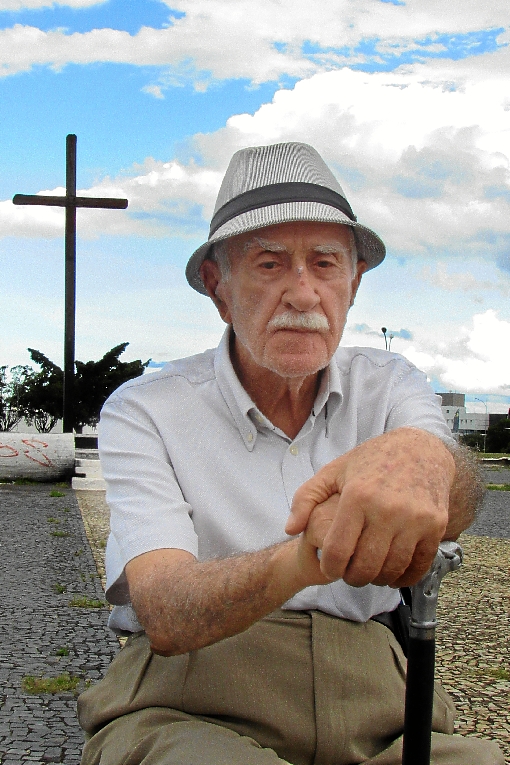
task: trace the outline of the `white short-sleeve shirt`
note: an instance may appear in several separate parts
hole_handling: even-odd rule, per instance
[[[106,551],[107,599],[116,606],[109,620],[113,629],[141,630],[131,607],[124,568],[130,559],[154,549],[175,548],[186,550],[201,560],[258,550],[288,539],[284,529],[295,490],[324,465],[367,439],[402,426],[422,427],[450,444],[452,440],[437,398],[421,372],[402,356],[369,348],[340,348],[323,374],[321,384],[312,412],[298,435],[291,440],[257,409],[235,374],[229,355],[229,329],[216,349],[168,364],[161,372],[144,375],[124,384],[108,399],[102,411],[99,432],[100,459],[107,486],[107,501],[111,511],[111,531]],[[371,585],[357,589],[341,581],[304,589],[285,604],[284,608],[321,610],[339,617],[360,621],[397,606],[400,594],[391,588]]]

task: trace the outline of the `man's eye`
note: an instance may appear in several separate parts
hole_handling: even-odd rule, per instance
[[[326,268],[334,266],[334,263],[331,261],[326,260],[322,260],[317,262],[317,266],[320,268]]]
[[[265,270],[270,270],[274,269],[277,265],[278,264],[274,261],[267,261],[261,263],[262,268],[267,269]]]

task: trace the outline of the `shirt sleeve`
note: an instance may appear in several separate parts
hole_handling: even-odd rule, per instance
[[[390,396],[390,406],[386,421],[386,432],[400,427],[410,426],[426,430],[439,438],[448,446],[454,446],[455,442],[441,410],[440,397],[436,395],[427,381],[425,374],[405,359],[403,360]]]
[[[110,533],[106,553],[107,585],[106,592],[109,602],[120,605],[130,601],[124,570],[126,564],[132,559],[148,551],[165,548],[182,549],[197,557],[198,543],[192,520],[192,509],[184,499],[164,443],[152,418],[136,398],[129,398],[129,394],[117,393],[107,401],[102,411],[99,432],[99,443],[102,471],[107,484],[106,499],[110,509]]]

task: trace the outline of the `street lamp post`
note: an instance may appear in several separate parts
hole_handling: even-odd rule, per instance
[[[488,412],[487,403],[482,400],[478,398],[473,399],[483,404],[484,404],[486,412],[486,416],[484,424],[484,445],[483,452],[486,453],[486,442],[487,430]]]
[[[388,338],[387,335],[387,328],[382,326],[381,330],[383,334],[385,342],[385,349],[388,351],[392,350],[391,349],[391,342],[394,336],[391,332]]]

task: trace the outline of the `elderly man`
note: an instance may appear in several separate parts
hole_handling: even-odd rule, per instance
[[[367,348],[337,348],[363,273],[381,263],[385,253],[381,239],[357,222],[339,184],[315,150],[304,144],[290,143],[241,150],[233,157],[220,190],[209,240],[192,255],[186,271],[190,285],[211,298],[228,327],[218,349],[170,364],[161,372],[131,381],[115,392],[103,409],[100,436],[101,457],[111,515],[111,534],[107,548],[108,598],[115,606],[109,622],[115,630],[133,633],[101,683],[85,692],[79,700],[80,721],[89,735],[82,765],[267,765],[287,762],[296,765],[395,765],[401,762],[405,658],[390,626],[400,600],[399,587],[412,584],[428,569],[441,539],[455,538],[472,520],[478,496],[475,475],[451,439],[434,396],[421,373],[400,356]],[[432,754],[435,765],[503,765],[502,755],[493,743],[453,735],[452,703],[438,686],[434,710]]]

